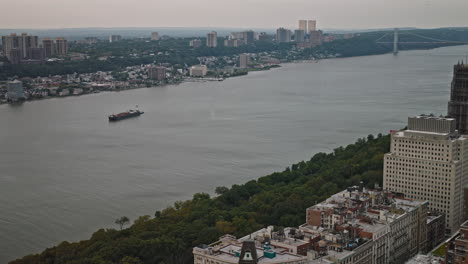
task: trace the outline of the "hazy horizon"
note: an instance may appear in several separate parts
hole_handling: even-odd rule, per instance
[[[124,1],[120,0],[71,0],[67,1],[51,0],[34,1],[30,0],[19,0],[3,3],[4,10],[9,10],[0,17],[0,27],[4,29],[61,29],[84,28],[197,28],[275,28],[279,27],[296,28],[298,19],[310,19],[317,20],[318,28],[343,29],[353,30],[360,29],[403,27],[429,28],[452,27],[462,27],[468,24],[468,17],[465,12],[468,8],[468,0],[416,0],[412,1],[402,0],[357,0],[353,1],[343,0],[243,0],[236,1],[214,0],[176,0],[168,2],[163,2],[147,0]]]

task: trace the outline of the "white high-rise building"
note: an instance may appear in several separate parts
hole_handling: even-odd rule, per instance
[[[405,131],[392,132],[390,153],[384,155],[384,172],[383,185],[385,190],[402,193],[410,199],[429,200],[429,210],[437,211],[446,214],[446,233],[454,233],[463,222],[464,207],[463,198],[463,190],[468,184],[468,139],[458,134],[455,124],[455,119],[430,116],[408,117],[408,127]]]
[[[209,47],[213,48],[217,47],[217,32],[213,31],[207,34],[207,40],[206,44],[208,48]]]

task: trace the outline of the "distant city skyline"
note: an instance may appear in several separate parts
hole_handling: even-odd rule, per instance
[[[9,10],[0,16],[0,28],[31,28],[38,29],[61,28],[104,27],[195,27],[272,28],[283,27],[293,29],[298,28],[298,19],[317,20],[317,28],[357,29],[403,27],[433,28],[437,27],[468,26],[468,17],[465,12],[468,8],[468,0],[416,0],[412,1],[402,0],[313,0],[241,0],[237,1],[213,0],[177,0],[164,2],[148,0],[125,1],[121,0],[71,0],[67,1],[47,0],[38,1],[32,0],[8,1],[2,5],[3,10]]]

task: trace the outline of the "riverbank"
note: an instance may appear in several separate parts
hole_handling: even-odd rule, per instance
[[[94,83],[81,83],[80,86],[75,86],[67,88],[54,87],[48,88],[35,88],[29,89],[40,96],[30,95],[25,100],[10,102],[6,100],[1,100],[0,104],[19,104],[31,101],[44,100],[56,98],[63,98],[80,96],[85,95],[97,94],[103,92],[117,92],[136,89],[147,88],[161,87],[163,86],[178,85],[184,82],[196,82],[219,81],[223,81],[228,78],[232,78],[246,75],[250,72],[261,71],[266,71],[275,68],[282,67],[279,65],[270,65],[260,68],[254,68],[242,69],[230,75],[224,75],[221,77],[214,77],[210,76],[198,78],[196,77],[188,77],[172,79],[161,82],[142,83],[133,85],[122,85],[122,82]],[[25,94],[28,95],[33,93],[26,89]],[[52,90],[54,95],[50,95]],[[44,95],[46,93],[49,95]]]

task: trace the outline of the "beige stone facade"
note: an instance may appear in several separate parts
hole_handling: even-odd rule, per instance
[[[445,214],[447,233],[454,233],[463,222],[463,189],[468,183],[468,144],[466,139],[458,134],[455,128],[455,120],[450,118],[441,118],[429,116],[409,117],[409,124],[407,130],[391,133],[391,143],[390,152],[384,156],[384,180],[383,184],[384,190],[405,194],[407,198],[429,201],[429,210]]]

